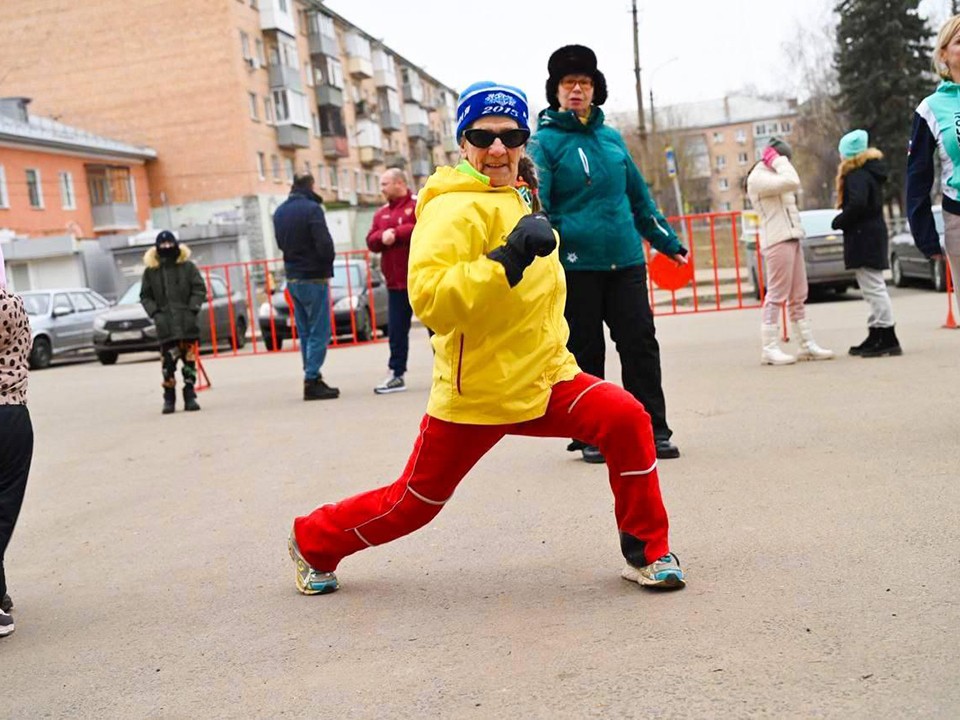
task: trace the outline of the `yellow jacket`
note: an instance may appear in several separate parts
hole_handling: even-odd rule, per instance
[[[515,288],[509,287],[503,266],[485,256],[502,244],[521,217],[531,212],[513,187],[491,187],[487,177],[462,164],[459,168],[440,167],[418,195],[417,222],[411,240],[408,289],[413,312],[436,333],[432,340],[435,353],[432,385],[427,414],[454,423],[490,425],[529,421],[545,414],[553,384],[573,378],[580,371],[566,345],[569,332],[563,313],[567,288],[557,249],[548,257],[534,259]]]

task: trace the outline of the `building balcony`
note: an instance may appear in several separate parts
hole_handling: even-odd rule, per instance
[[[421,101],[421,106],[429,111],[432,110],[436,110],[438,107],[438,102],[436,97],[425,96],[422,102]]]
[[[310,133],[308,129],[297,125],[287,124],[281,124],[277,126],[277,142],[280,147],[289,149],[298,148],[310,148]]]
[[[407,130],[408,138],[412,140],[421,139],[425,141],[429,139],[431,131],[426,124],[416,123],[407,124]]]
[[[426,177],[431,174],[433,166],[431,161],[427,159],[415,159],[411,161],[411,172],[414,177]]]
[[[260,14],[260,28],[264,31],[279,31],[284,33],[291,38],[296,38],[296,28],[293,17],[285,8],[281,8],[280,3],[276,0],[260,0],[259,6]]]
[[[368,147],[359,147],[359,155],[360,163],[366,167],[372,167],[383,163],[384,159],[384,153],[382,149],[378,147],[368,146]]]
[[[321,140],[324,157],[329,158],[345,158],[349,156],[349,145],[346,137],[332,136],[323,136]]]
[[[430,129],[426,138],[427,145],[430,147],[434,147],[440,144],[441,140],[440,132]]]
[[[135,206],[131,203],[111,203],[91,206],[94,232],[103,232],[113,230],[127,229],[140,227]]]
[[[420,85],[413,85],[406,83],[403,86],[403,98],[404,102],[409,102],[419,104],[421,104],[423,100],[423,87]]]
[[[444,152],[449,153],[453,153],[459,151],[459,146],[456,140],[453,136],[444,136],[442,144]]]
[[[384,131],[391,132],[398,131],[403,129],[403,124],[401,116],[397,113],[386,110],[380,112],[380,121],[381,127]]]
[[[373,69],[371,59],[356,56],[348,58],[346,69],[349,75],[356,78],[363,79],[373,78]]]
[[[391,167],[404,169],[406,166],[406,159],[400,152],[391,151],[384,154],[384,163],[387,167]]]
[[[312,56],[324,56],[339,59],[339,44],[336,38],[328,35],[311,33],[308,37],[309,46],[309,50]]]
[[[318,106],[325,107],[333,107],[342,108],[344,104],[343,90],[333,86],[324,84],[315,86],[315,95]]]
[[[398,89],[398,86],[396,72],[392,70],[382,69],[377,69],[374,73],[374,80],[377,88],[389,88],[394,90]]]
[[[292,68],[285,65],[269,65],[269,82],[271,89],[290,89],[299,92],[303,92],[303,86],[299,68]]]

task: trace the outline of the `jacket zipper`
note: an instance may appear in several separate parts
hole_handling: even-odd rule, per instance
[[[464,348],[464,335],[461,333],[460,340],[460,345],[458,361],[456,381],[457,393],[462,395],[461,381],[463,360]]]
[[[586,184],[591,186],[592,180],[590,174],[589,162],[585,153],[582,147],[578,147],[578,151],[584,170],[586,177]]]

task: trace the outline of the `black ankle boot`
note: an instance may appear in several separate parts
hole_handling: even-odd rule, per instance
[[[340,392],[338,388],[331,387],[326,384],[322,378],[322,376],[318,376],[316,380],[308,380],[304,382],[303,396],[304,400],[312,400],[335,399],[339,397]]]
[[[595,446],[586,445],[581,449],[583,461],[592,464],[600,464],[605,463],[605,458],[599,449]]]
[[[201,408],[196,399],[196,392],[193,386],[186,386],[183,390],[184,407],[185,411],[199,411]]]
[[[902,349],[896,336],[894,326],[886,327],[877,328],[878,338],[874,344],[864,349],[861,353],[861,357],[867,358],[880,357],[885,355],[894,356],[902,355]]]
[[[850,355],[855,356],[862,355],[863,351],[877,342],[880,328],[874,327],[868,327],[868,336],[863,342],[855,346],[851,346],[848,351]]]
[[[175,388],[164,388],[164,394],[162,414],[170,414],[175,412],[175,398],[176,400]]]

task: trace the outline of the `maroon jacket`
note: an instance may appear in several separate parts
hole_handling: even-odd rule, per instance
[[[379,209],[374,216],[372,226],[366,238],[369,249],[374,252],[382,253],[381,266],[389,289],[402,290],[407,289],[407,270],[411,235],[416,221],[415,213],[416,201],[409,191],[405,197],[393,200]],[[382,241],[383,231],[394,228],[396,237],[393,245],[384,245]]]

